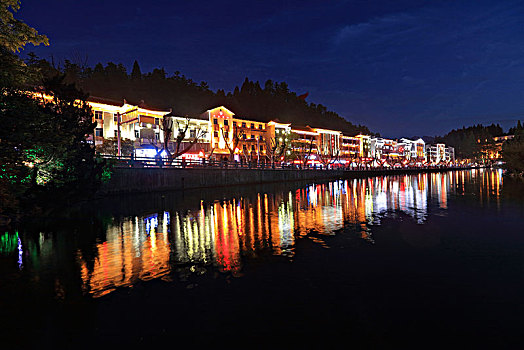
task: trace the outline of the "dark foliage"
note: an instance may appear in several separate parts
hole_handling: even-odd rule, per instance
[[[232,110],[240,117],[262,121],[279,120],[283,122],[340,130],[351,135],[361,133],[370,134],[369,128],[361,125],[354,125],[320,104],[308,103],[294,92],[290,90],[285,82],[274,82],[268,79],[262,88],[259,82],[254,82],[246,78],[242,85],[227,93],[223,90],[212,91],[206,82],[196,82],[177,71],[169,77],[162,67],[142,75],[138,62],[134,62],[132,71],[130,76],[123,65],[110,62],[103,66],[100,62],[93,68],[65,61],[62,67],[55,67],[47,61],[33,58],[30,64],[38,68],[45,74],[65,73],[67,82],[74,82],[80,88],[94,96],[104,97],[118,100],[125,99],[132,102],[146,101],[146,104],[160,108],[171,108],[176,115],[194,117],[213,107],[223,105]]]
[[[510,131],[514,136],[513,140],[508,141],[503,144],[502,153],[503,158],[505,162],[505,167],[509,173],[516,174],[524,176],[524,129],[521,124],[520,119],[515,127],[510,129]]]
[[[86,135],[92,134],[94,128],[91,109],[85,102],[87,96],[76,88],[73,84],[65,84],[63,75],[56,75],[51,79],[41,80],[41,92],[53,97],[47,101],[35,90],[31,90],[15,82],[20,81],[26,83],[32,81],[38,76],[38,72],[26,66],[16,57],[4,50],[3,55],[8,58],[11,65],[5,74],[0,87],[0,119],[2,123],[0,130],[0,213],[17,216],[21,209],[25,214],[47,211],[58,203],[66,204],[81,198],[86,198],[94,192],[100,182],[105,165],[94,157],[94,148],[86,142]]]
[[[479,157],[482,147],[491,142],[494,136],[500,136],[504,134],[503,130],[499,124],[492,124],[486,127],[480,124],[469,127],[463,127],[460,129],[454,129],[444,136],[436,137],[435,140],[436,143],[444,143],[455,148],[456,156],[459,158],[463,158],[470,159]]]

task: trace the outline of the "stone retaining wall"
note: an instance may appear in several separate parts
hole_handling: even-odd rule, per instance
[[[103,185],[99,192],[103,195],[115,193],[128,193],[206,188],[279,182],[357,178],[373,176],[408,174],[427,172],[437,172],[453,170],[448,168],[428,169],[400,169],[356,171],[332,170],[259,169],[215,168],[120,168],[115,168],[115,171],[109,183]]]

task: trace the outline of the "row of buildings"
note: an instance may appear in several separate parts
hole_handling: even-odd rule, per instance
[[[203,159],[266,163],[278,162],[293,163],[305,166],[317,165],[344,166],[406,166],[448,164],[455,162],[454,149],[443,144],[427,145],[422,139],[412,140],[404,138],[397,140],[388,139],[366,135],[347,135],[340,131],[314,127],[294,125],[275,119],[268,122],[240,117],[225,107],[221,106],[208,110],[196,118],[191,118],[173,115],[170,110],[160,110],[140,105],[130,104],[126,100],[116,101],[92,97],[88,101],[93,111],[93,117],[97,125],[91,140],[96,146],[111,138],[133,141],[134,145],[134,155],[138,157],[153,157],[164,142],[166,120],[172,129],[169,145],[171,153],[179,154],[181,150],[189,150],[180,155],[180,158],[198,160]]]

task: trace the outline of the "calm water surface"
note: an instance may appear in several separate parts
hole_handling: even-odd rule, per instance
[[[200,192],[169,193],[107,199],[85,206],[69,217],[2,233],[0,244],[0,286],[5,336],[20,344],[44,342],[71,345],[82,339],[82,345],[103,341],[118,344],[157,341],[174,338],[189,342],[241,338],[275,345],[278,339],[292,340],[297,344],[342,337],[355,344],[362,342],[378,347],[417,341],[451,344],[458,340],[509,346],[520,343],[520,330],[524,323],[524,183],[502,177],[501,171],[469,170],[444,173],[381,177],[310,184],[284,184]]]

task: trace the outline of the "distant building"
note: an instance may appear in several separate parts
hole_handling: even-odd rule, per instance
[[[453,147],[448,146],[447,148],[445,144],[439,143],[434,145],[429,145],[426,150],[427,154],[427,163],[433,165],[437,165],[442,164],[451,163],[455,161],[455,152]]]
[[[481,148],[482,158],[489,160],[498,160],[502,158],[502,154],[501,153],[503,144],[508,141],[513,139],[515,135],[504,135],[502,136],[493,137],[492,142],[485,142]]]

